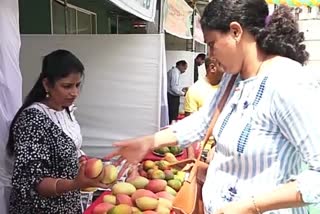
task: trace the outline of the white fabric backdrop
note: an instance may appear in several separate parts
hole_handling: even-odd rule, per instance
[[[0,214],[7,214],[7,201],[9,197],[11,182],[12,160],[6,155],[6,147],[10,123],[20,105],[22,100],[21,92],[22,87],[21,76],[19,68],[19,51],[20,47],[19,24],[18,0],[1,0],[0,3],[0,74]]]
[[[159,35],[116,35],[76,36],[32,36],[22,35],[21,60],[21,67],[24,83],[23,89],[24,93],[28,92],[34,83],[40,72],[41,62],[41,57],[50,52],[56,49],[63,48],[71,51],[80,58],[86,68],[84,85],[80,97],[77,104],[78,108],[76,115],[81,127],[84,140],[84,151],[90,155],[103,156],[110,152],[112,142],[122,139],[153,133],[159,129],[160,122],[161,84],[163,57],[160,57],[164,47],[161,43],[163,36]]]

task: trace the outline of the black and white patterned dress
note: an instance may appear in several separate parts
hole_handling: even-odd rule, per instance
[[[14,167],[12,182],[13,186],[10,201],[9,214],[81,214],[80,195],[80,190],[68,192],[60,196],[46,198],[39,195],[35,189],[36,185],[40,183],[43,178],[47,177],[67,179],[74,179],[78,172],[78,164],[77,149],[72,139],[43,112],[35,108],[28,108],[23,111],[14,125],[13,133],[15,144],[15,153],[16,157]]]

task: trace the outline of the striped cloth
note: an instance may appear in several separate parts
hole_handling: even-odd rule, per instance
[[[256,195],[266,194],[291,180],[296,180],[304,201],[308,203],[320,203],[320,112],[320,85],[307,73],[303,73],[301,65],[289,59],[281,57],[275,57],[271,63],[262,65],[259,74],[255,77],[244,80],[238,77],[227,103],[216,124],[213,134],[217,142],[216,153],[209,167],[206,181],[203,190],[203,195],[206,213],[212,213],[230,202],[249,198]],[[225,74],[220,91],[212,100],[198,112],[175,124],[170,127],[175,134],[180,145],[185,147],[203,137],[207,129],[216,106],[217,102],[221,97],[231,76]],[[266,212],[268,214],[304,214],[308,213],[306,206],[300,208],[284,209]],[[302,162],[307,163],[309,169],[302,172]]]

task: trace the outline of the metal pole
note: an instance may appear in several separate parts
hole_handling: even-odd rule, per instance
[[[117,34],[119,34],[119,15],[116,15],[116,22]]]
[[[65,18],[65,33],[68,34],[68,9],[67,4],[68,4],[67,0],[64,0],[64,10],[65,14],[64,12]]]
[[[195,27],[195,23],[194,21],[196,13],[196,4],[195,2],[193,7],[192,22],[192,52],[196,52],[195,51],[196,42],[194,37]]]
[[[159,15],[159,34],[160,34],[164,33],[164,29],[163,24],[164,16],[163,18],[164,14],[164,10],[163,12],[164,6],[164,1],[166,0],[160,0]]]

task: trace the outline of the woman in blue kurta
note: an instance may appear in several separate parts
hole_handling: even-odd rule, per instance
[[[308,214],[306,204],[320,202],[320,119],[319,108],[320,86],[303,67],[309,57],[305,49],[303,33],[299,32],[298,25],[289,8],[281,5],[269,18],[267,3],[263,0],[212,0],[205,9],[201,22],[204,33],[205,39],[210,49],[211,56],[219,61],[227,73],[222,81],[220,90],[207,105],[198,112],[164,130],[152,135],[121,142],[114,144],[119,148],[111,155],[120,155],[132,163],[138,162],[149,149],[164,145],[178,144],[185,147],[203,138],[205,134],[217,105],[223,94],[232,75],[238,75],[225,107],[219,117],[213,132],[216,142],[216,153],[210,164],[203,190],[203,196],[206,214],[257,214],[261,213],[274,214]],[[308,164],[308,170],[302,171],[302,162]],[[138,155],[137,149],[141,151]]]

